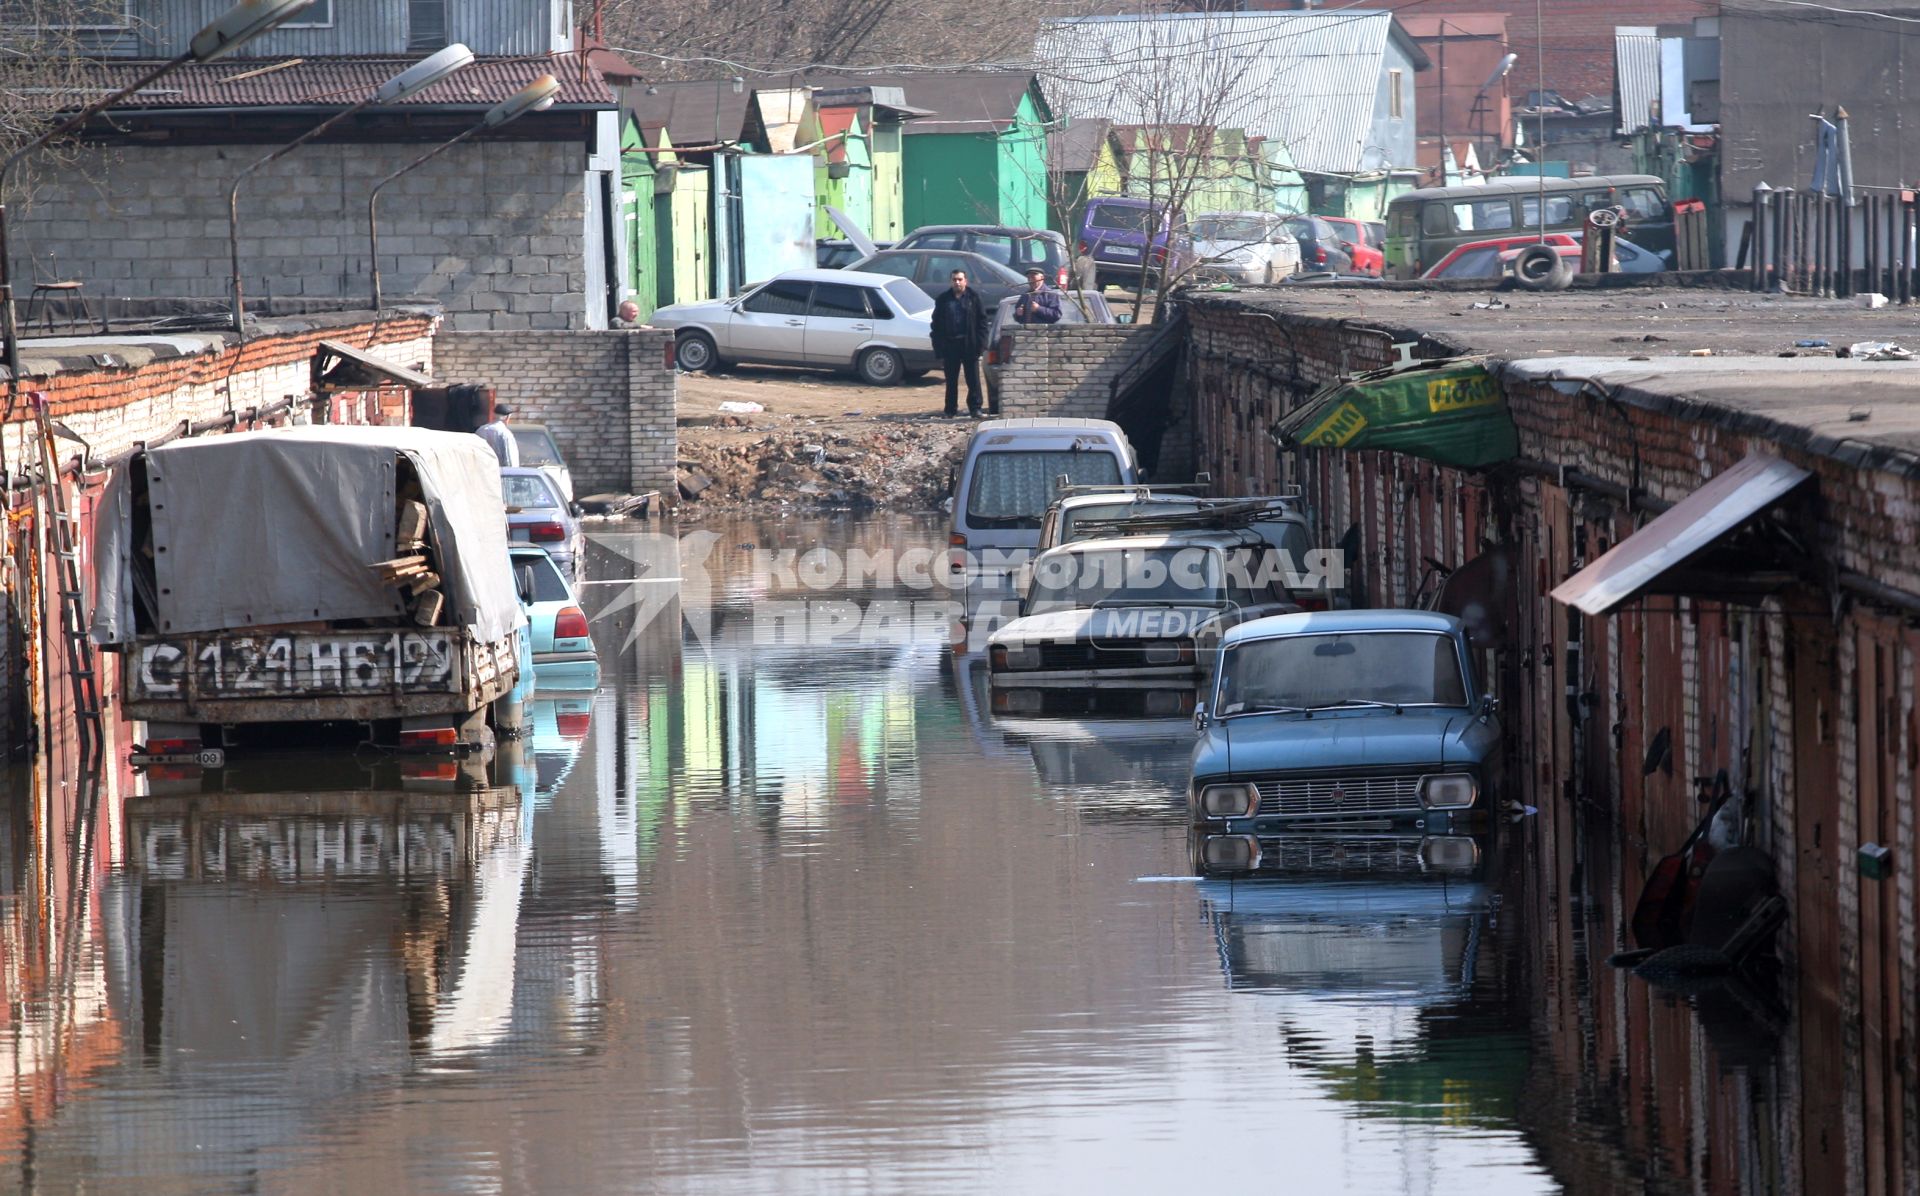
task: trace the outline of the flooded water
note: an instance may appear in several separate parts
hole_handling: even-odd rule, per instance
[[[1233,883],[1191,876],[1183,827],[1187,723],[994,719],[975,658],[952,655],[935,617],[893,642],[819,649],[766,634],[767,582],[747,568],[754,548],[940,546],[943,529],[922,520],[735,522],[691,531],[681,560],[645,531],[595,533],[585,595],[605,667],[598,692],[541,696],[529,738],[488,775],[344,754],[237,760],[220,775],[112,776],[97,795],[58,782],[22,792],[6,830],[0,1190],[118,1192],[1132,1192],[1211,1186],[1319,1193],[1737,1190],[1764,1150],[1721,1158],[1701,1112],[1724,1068],[1681,1045],[1676,1089],[1637,1086],[1607,1052],[1591,952],[1578,946],[1585,873],[1543,845],[1537,821],[1510,828],[1476,870],[1434,876],[1407,842],[1300,842],[1277,878]],[[810,596],[838,602],[900,597],[843,583]],[[98,801],[97,835],[65,814]],[[1686,1009],[1649,1003],[1656,1028]]]

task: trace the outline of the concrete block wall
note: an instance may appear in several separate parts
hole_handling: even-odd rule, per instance
[[[1068,324],[1043,327],[1018,327],[1010,332],[1011,355],[1000,371],[1000,404],[1002,416],[1052,416],[1072,418],[1107,418],[1111,383],[1132,358],[1132,339],[1151,333],[1147,326]]]
[[[606,492],[629,493],[672,488],[677,460],[677,374],[667,359],[673,339],[670,331],[649,329],[553,332],[473,331],[444,330],[435,338],[434,355],[440,380],[491,386],[520,420],[548,424],[573,473],[576,495]]]
[[[383,299],[389,303],[419,298],[441,304],[450,327],[461,329],[565,329],[585,327],[584,149],[579,142],[482,141],[457,146],[385,189],[379,207]],[[124,147],[85,154],[75,162],[35,161],[39,182],[26,203],[9,207],[15,278],[24,298],[28,280],[52,275],[81,279],[89,296],[226,298],[231,290],[226,195],[236,173],[268,151],[259,145]],[[370,300],[367,198],[374,183],[422,153],[418,144],[309,145],[251,176],[240,193],[240,257],[249,311],[265,313],[269,297]]]

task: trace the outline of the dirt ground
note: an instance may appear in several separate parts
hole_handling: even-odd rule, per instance
[[[934,510],[946,496],[949,475],[975,421],[942,417],[943,383],[938,373],[895,387],[872,387],[843,375],[792,368],[739,366],[719,375],[682,374],[679,380],[679,453],[683,485],[700,492],[679,502],[683,518],[704,509],[775,508]],[[757,403],[761,411],[723,412],[722,403]]]

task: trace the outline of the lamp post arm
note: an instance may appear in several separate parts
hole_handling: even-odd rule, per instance
[[[368,203],[368,215],[372,309],[377,314],[381,309],[383,301],[378,253],[377,203],[382,190],[390,183],[417,168],[487,127],[487,122],[483,120],[449,140],[435,147],[378,181],[371,190]]]
[[[287,155],[312,140],[322,135],[339,122],[365,109],[376,101],[370,96],[343,109],[293,140],[247,166],[235,178],[230,187],[228,201],[231,300],[234,331],[244,340],[244,300],[238,248],[238,195],[245,180],[257,171]]]
[[[129,85],[87,106],[63,122],[17,149],[0,164],[0,339],[4,339],[5,361],[8,371],[8,411],[10,415],[18,394],[19,376],[18,340],[10,265],[11,255],[6,233],[6,207],[8,178],[16,166],[31,152],[79,128],[94,116],[147,86],[165,74],[194,59],[190,51],[161,64]]]

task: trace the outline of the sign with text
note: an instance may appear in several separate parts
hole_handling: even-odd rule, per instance
[[[456,633],[443,630],[370,630],[362,631],[141,640],[130,679],[132,700],[203,698],[301,697],[454,692],[459,688]]]

